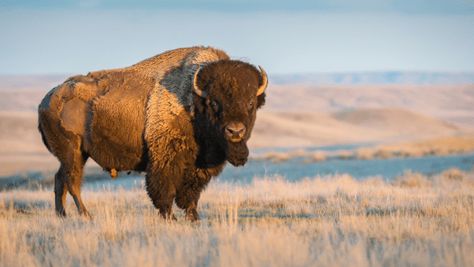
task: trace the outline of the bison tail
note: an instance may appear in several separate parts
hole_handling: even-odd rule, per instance
[[[50,146],[49,146],[43,130],[41,124],[41,122],[39,122],[38,125],[38,129],[41,135],[42,140],[44,144],[48,150],[49,151],[52,153]]]

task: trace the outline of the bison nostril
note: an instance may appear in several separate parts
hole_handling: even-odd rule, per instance
[[[229,128],[226,128],[226,133],[229,135],[233,135],[234,134],[234,130]]]
[[[245,127],[242,123],[238,123],[232,122],[228,124],[226,128],[226,134],[231,137],[243,137],[243,136],[245,133],[246,128]]]
[[[226,128],[227,134],[232,135],[239,135],[243,132],[243,128],[237,129],[233,128],[235,129],[231,128]]]

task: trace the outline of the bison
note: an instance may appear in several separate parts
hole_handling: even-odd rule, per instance
[[[49,91],[38,107],[39,129],[45,146],[61,163],[55,177],[55,211],[60,216],[66,216],[64,205],[67,192],[71,193],[80,215],[90,216],[81,198],[81,185],[84,165],[90,157],[114,177],[118,171],[131,171],[146,172],[146,190],[154,205],[165,219],[173,218],[172,205],[174,200],[178,207],[184,209],[186,218],[190,220],[198,220],[197,206],[201,193],[211,179],[221,173],[227,161],[236,166],[245,165],[249,154],[247,145],[256,119],[256,111],[265,103],[265,91],[268,81],[265,71],[248,63],[231,59],[224,51],[209,47],[192,47],[171,50],[147,59],[129,67],[92,72],[68,78],[65,82]]]

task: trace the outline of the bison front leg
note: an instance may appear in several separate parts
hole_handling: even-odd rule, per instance
[[[178,207],[184,209],[186,214],[186,219],[191,221],[195,221],[199,220],[199,215],[197,211],[198,202],[200,197],[201,193],[209,182],[211,177],[209,174],[202,172],[197,172],[191,177],[186,177],[177,191],[176,199],[176,203]]]
[[[162,216],[167,219],[175,217],[172,214],[172,205],[177,192],[177,188],[181,185],[185,173],[191,168],[195,161],[197,148],[194,139],[193,130],[188,115],[182,107],[178,106],[173,108],[173,113],[169,114],[156,113],[159,109],[150,108],[145,132],[145,138],[147,142],[148,154],[148,162],[146,180],[146,190],[155,207],[159,209]],[[161,103],[167,110],[173,99],[166,95],[166,89],[159,98],[170,102]],[[159,99],[149,99],[155,104],[159,105],[160,101]]]
[[[177,193],[176,199],[176,203],[178,207],[184,209],[186,215],[186,219],[192,221],[196,221],[200,219],[197,211],[197,207],[201,192],[203,188],[199,188],[198,186],[194,185],[184,185]]]
[[[147,193],[151,199],[154,205],[160,212],[161,216],[165,219],[176,219],[172,213],[172,205],[176,194],[176,190],[174,185],[169,177],[158,173],[152,172],[148,172],[146,176],[146,187]]]

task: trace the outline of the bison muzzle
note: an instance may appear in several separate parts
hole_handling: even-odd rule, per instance
[[[201,193],[210,180],[222,171],[227,161],[236,166],[245,165],[249,154],[247,145],[256,119],[256,110],[264,104],[267,75],[263,69],[241,61],[233,60],[223,51],[208,47],[191,47],[168,51],[125,68],[92,72],[87,74],[72,77],[50,91],[44,98],[39,106],[39,129],[46,147],[61,163],[55,177],[55,209],[59,216],[66,216],[64,207],[67,191],[71,194],[80,214],[90,216],[81,198],[81,187],[84,165],[90,157],[114,177],[118,171],[131,171],[146,172],[146,190],[154,205],[164,218],[173,218],[171,207],[174,200],[179,208],[185,209],[186,219],[198,220],[197,206]]]

